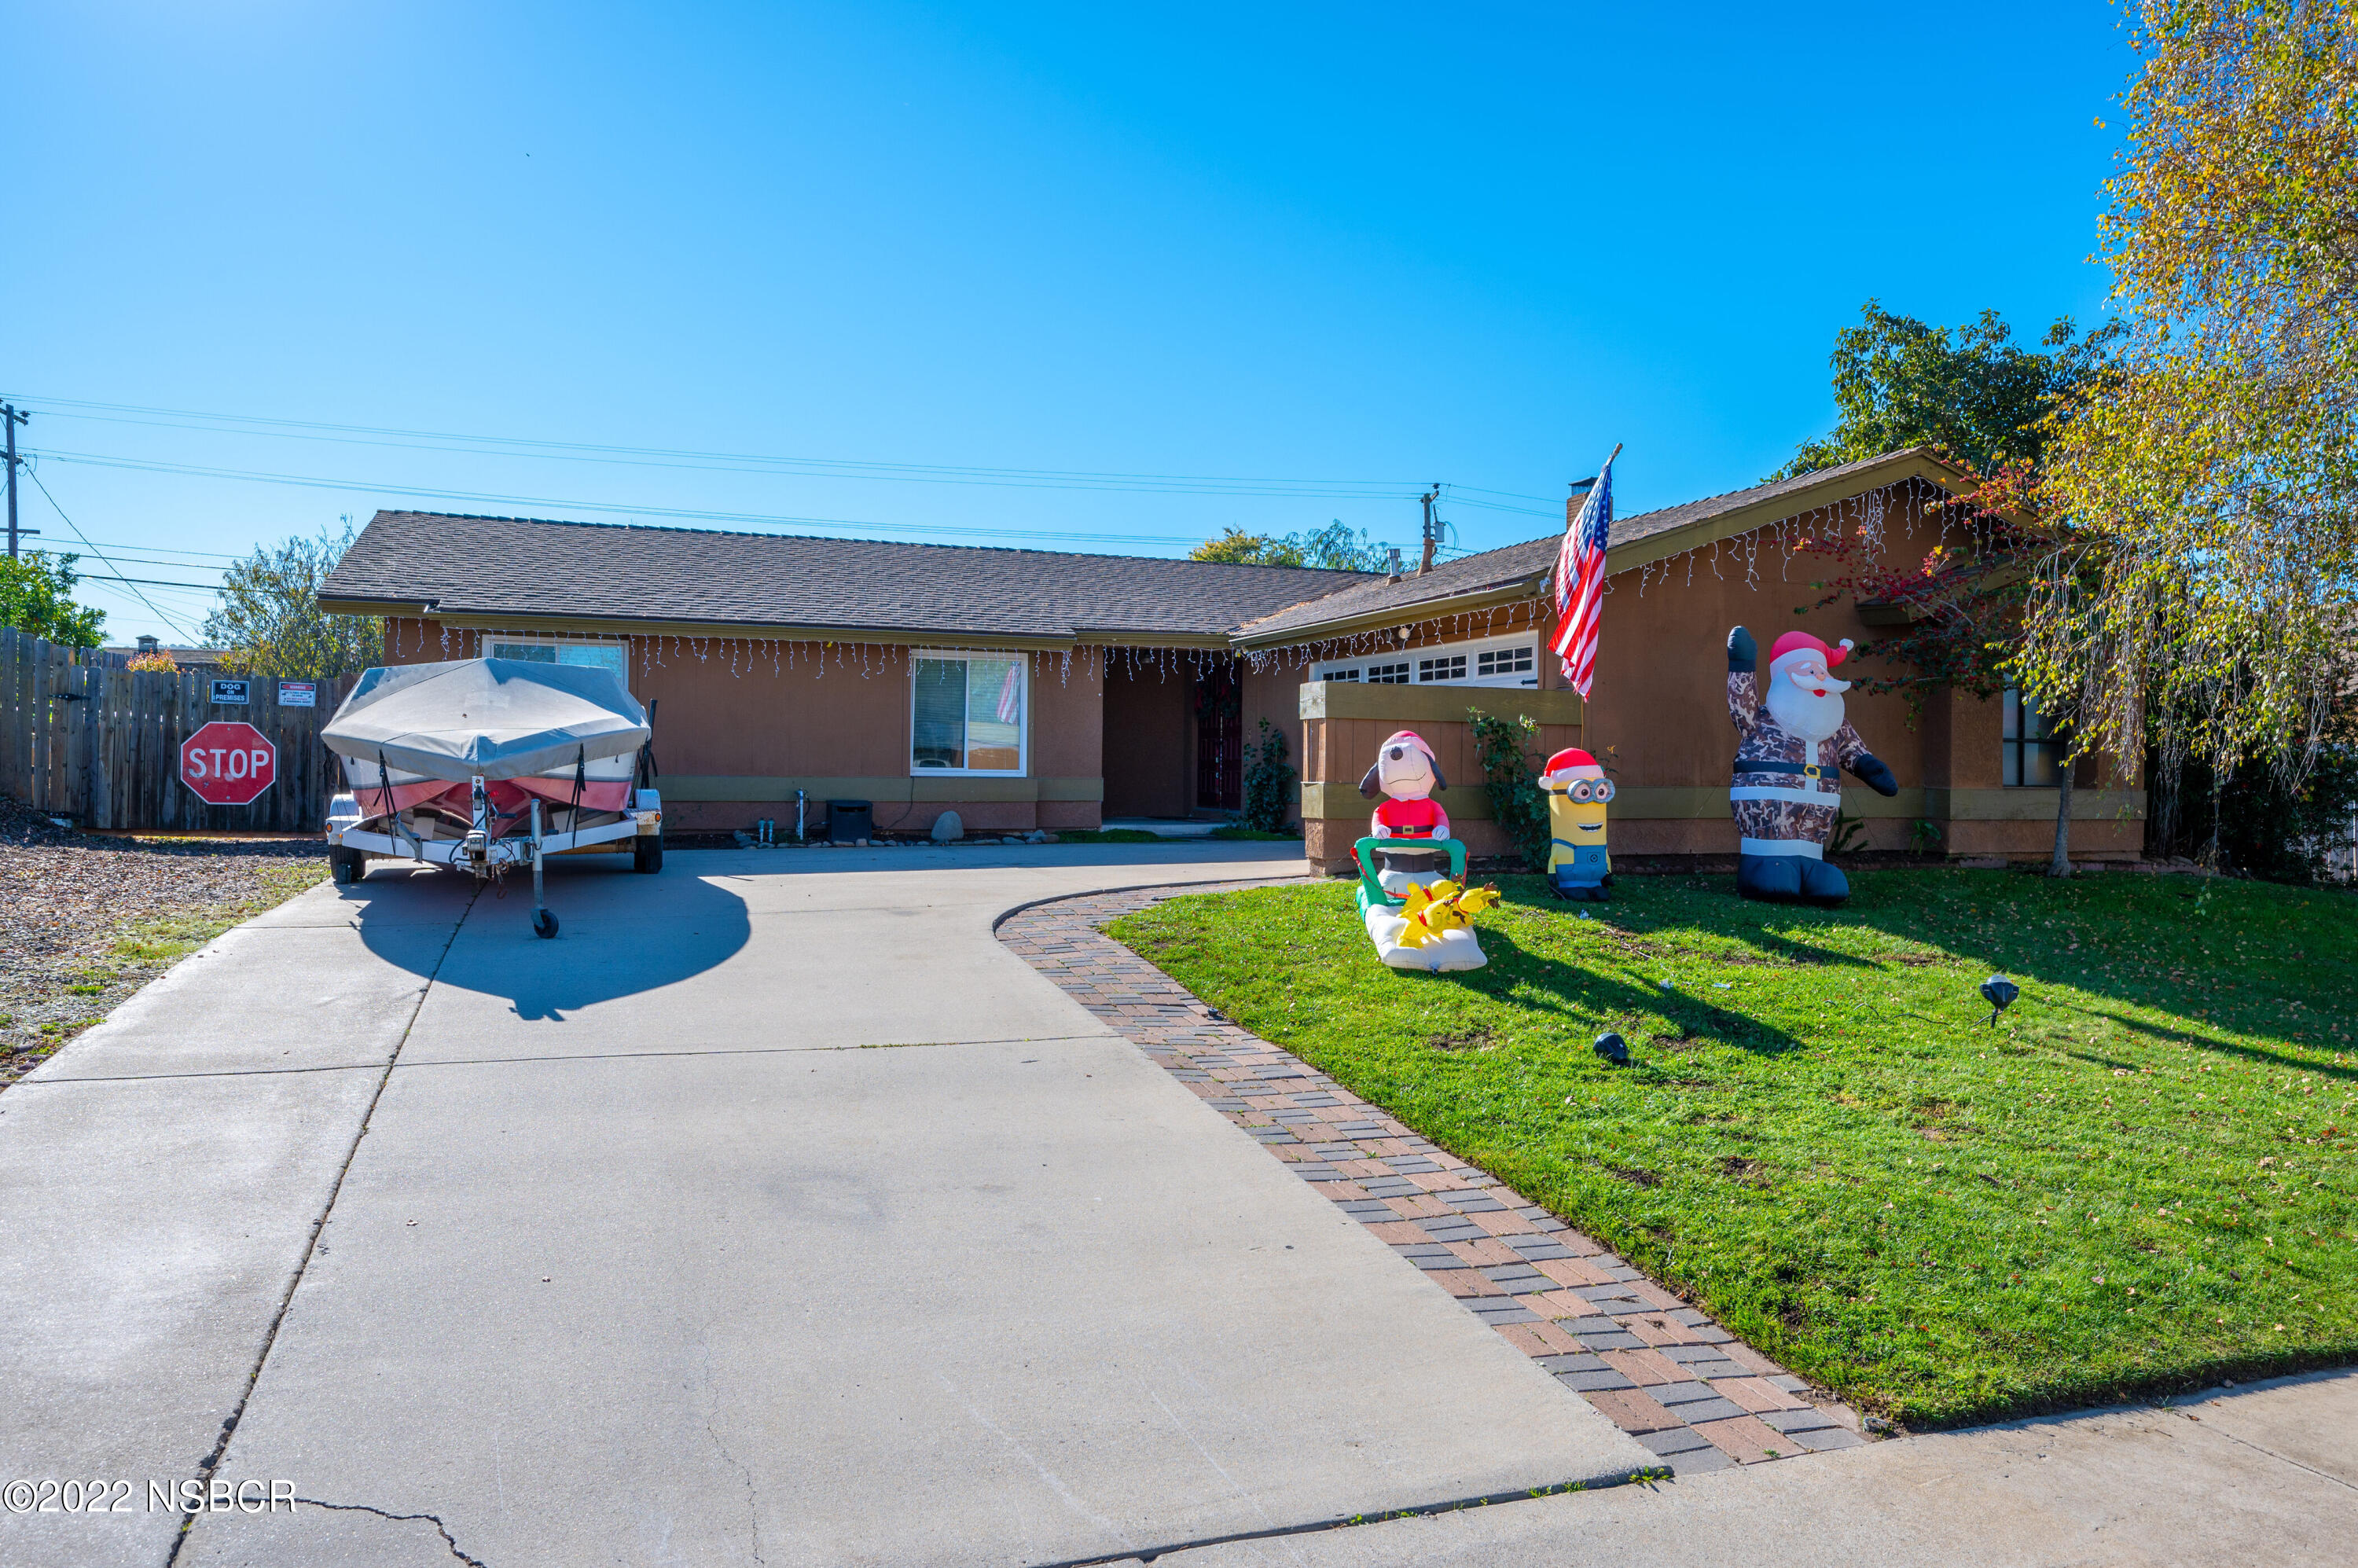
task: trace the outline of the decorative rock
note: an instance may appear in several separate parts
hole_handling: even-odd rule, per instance
[[[1051,842],[1051,835],[1042,829],[1034,829],[1025,837],[1025,842],[1033,844],[1045,844]]]
[[[1594,1053],[1610,1065],[1627,1065],[1629,1060],[1629,1054],[1625,1040],[1616,1032],[1607,1032],[1597,1036],[1592,1046]]]
[[[963,838],[965,832],[961,816],[956,810],[945,810],[936,818],[931,829],[931,838],[937,843],[956,842]]]

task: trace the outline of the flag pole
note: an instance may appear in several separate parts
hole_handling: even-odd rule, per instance
[[[1576,503],[1585,500],[1585,492],[1580,495],[1567,498],[1567,528],[1568,530],[1576,517]],[[1623,443],[1617,442],[1605,463],[1601,467],[1597,478],[1601,479],[1623,450]]]

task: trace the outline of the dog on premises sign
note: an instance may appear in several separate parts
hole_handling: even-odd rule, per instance
[[[187,788],[211,805],[248,806],[276,782],[276,746],[252,724],[242,721],[214,721],[204,724],[183,742],[179,753],[181,781]]]

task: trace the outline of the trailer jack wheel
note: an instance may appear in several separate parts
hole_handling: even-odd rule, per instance
[[[532,919],[533,930],[537,936],[544,938],[553,938],[557,935],[559,923],[555,914],[546,908],[540,908],[534,912]]]

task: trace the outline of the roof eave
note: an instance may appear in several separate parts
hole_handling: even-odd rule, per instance
[[[1927,447],[1896,453],[1868,468],[1702,517],[1691,523],[1608,549],[1606,571],[1609,577],[1729,539],[1826,504],[1914,477],[1925,479],[1952,494],[1973,489],[1971,475],[1940,459]]]
[[[1229,639],[1231,645],[1240,651],[1319,643],[1520,601],[1535,597],[1547,574],[1542,570],[1431,600],[1397,604],[1330,620],[1259,633],[1247,626]]]

